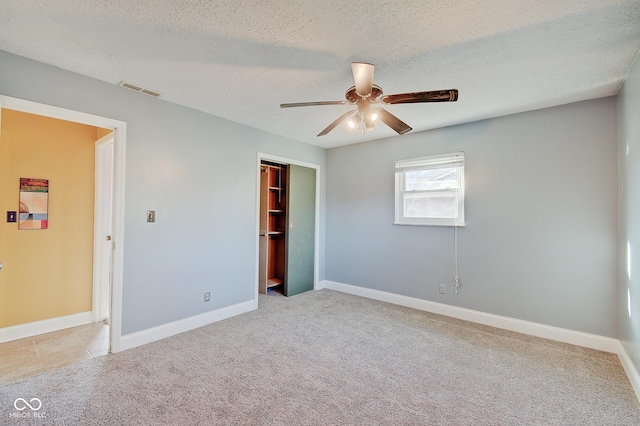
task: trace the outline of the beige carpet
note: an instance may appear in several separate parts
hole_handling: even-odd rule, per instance
[[[71,425],[196,424],[243,424],[312,425],[341,424],[380,425],[640,425],[640,407],[616,355],[539,339],[331,291],[325,290],[292,297],[261,296],[259,310],[131,350],[95,359],[0,387],[0,424],[26,424],[35,418],[15,419],[14,400],[38,398],[42,401],[38,423]]]

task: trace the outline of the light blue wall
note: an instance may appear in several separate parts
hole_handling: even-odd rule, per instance
[[[323,149],[284,138],[76,74],[0,51],[0,94],[107,117],[127,122],[127,150],[122,334],[127,334],[253,299],[255,290],[256,240],[256,165],[257,151],[316,164],[325,170],[325,153]],[[320,235],[320,279],[324,277],[324,238]],[[157,211],[156,224],[146,224],[144,215],[149,208]],[[321,183],[321,229],[324,229],[324,179]],[[211,291],[212,302],[203,304],[204,291]]]
[[[619,337],[627,353],[634,363],[636,370],[640,371],[640,62],[637,58],[618,97],[618,107],[619,199]],[[631,248],[631,265],[629,274],[627,256],[627,241]]]
[[[322,166],[321,205],[320,278],[361,286],[611,337],[617,337],[616,252],[616,100],[611,97],[384,140],[327,150],[283,138],[0,51],[0,94],[127,121],[127,151],[123,310],[123,335],[252,299],[255,282],[255,164],[257,151],[317,164]],[[438,284],[451,282],[453,235],[451,228],[393,226],[393,160],[465,150],[467,161],[467,226],[459,232],[460,294],[438,295]],[[620,135],[626,130],[638,142],[637,126],[630,117],[638,117],[638,67],[637,63],[620,98]],[[620,332],[628,348],[638,344],[639,330],[624,318],[627,290],[620,290]],[[146,209],[156,209],[158,218],[154,225],[144,223]],[[212,303],[202,304],[202,292],[212,291]],[[326,192],[326,227],[324,214]]]
[[[579,331],[617,337],[617,289],[616,98],[605,98],[419,133],[410,133],[401,137],[330,149],[327,153],[326,279]],[[459,230],[459,274],[462,286],[457,295],[448,287],[446,296],[438,294],[438,284],[451,283],[453,256],[453,229],[449,227],[394,226],[394,160],[453,152],[464,151],[466,155],[466,228]],[[437,106],[415,106],[427,110]]]

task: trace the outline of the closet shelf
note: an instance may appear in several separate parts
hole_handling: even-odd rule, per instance
[[[267,287],[273,287],[282,284],[282,283],[281,279],[277,278],[269,278],[267,281]]]

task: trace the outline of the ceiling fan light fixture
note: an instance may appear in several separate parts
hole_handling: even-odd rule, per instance
[[[352,129],[358,127],[360,127],[360,124],[362,120],[362,114],[361,116],[360,112],[357,112],[352,118],[348,120],[347,125]]]
[[[373,130],[374,126],[374,122],[372,118],[370,117],[365,117],[363,121],[364,121],[364,126],[366,130]]]
[[[458,100],[458,89],[415,92],[388,95],[384,95],[381,87],[373,84],[374,64],[359,62],[353,62],[351,66],[355,85],[349,88],[345,93],[345,101],[332,101],[304,102],[280,104],[281,108],[328,105],[343,105],[347,104],[357,106],[356,110],[346,112],[320,132],[317,136],[324,136],[347,119],[347,124],[351,129],[358,128],[364,136],[365,132],[374,128],[375,121],[379,120],[400,135],[405,134],[413,129],[395,116],[383,108],[371,106],[380,103],[385,105],[440,102],[454,102]]]

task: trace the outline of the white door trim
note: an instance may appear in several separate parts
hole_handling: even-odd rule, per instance
[[[256,177],[256,213],[255,236],[256,240],[255,283],[254,308],[258,309],[259,279],[259,247],[260,191],[260,166],[262,160],[270,161],[283,164],[290,164],[315,169],[316,173],[315,216],[314,258],[314,290],[319,290],[319,249],[320,245],[319,241],[320,229],[320,195],[321,167],[320,165],[296,160],[259,152],[257,154]]]
[[[115,246],[113,254],[112,287],[110,325],[111,352],[120,352],[122,307],[123,265],[124,231],[125,172],[126,168],[126,122],[53,106],[6,96],[0,94],[0,104],[4,108],[80,123],[98,127],[114,129],[114,162],[113,239]]]

